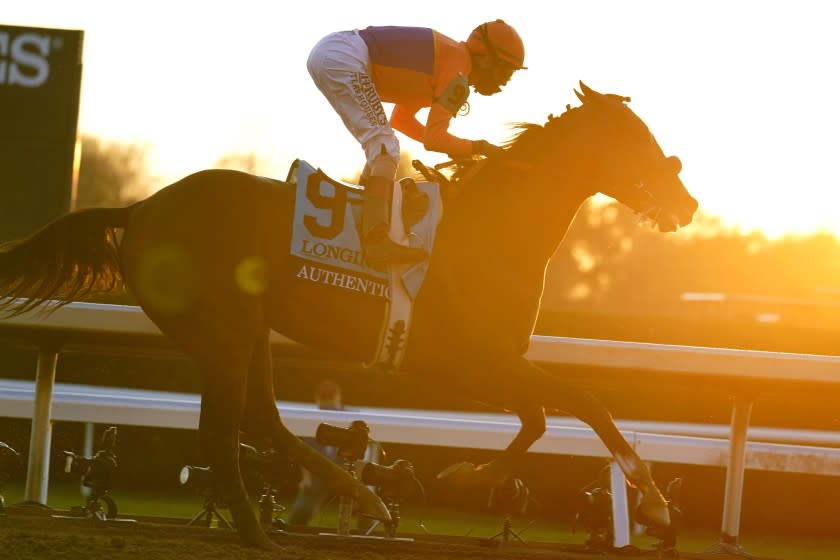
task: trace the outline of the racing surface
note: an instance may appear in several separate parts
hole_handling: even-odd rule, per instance
[[[411,542],[351,537],[323,536],[316,532],[298,533],[276,533],[271,536],[278,546],[277,551],[263,551],[241,546],[235,533],[228,529],[209,528],[157,522],[148,519],[129,521],[101,521],[42,514],[20,513],[9,507],[5,516],[0,516],[0,556],[13,560],[72,560],[76,559],[141,560],[252,560],[275,559],[327,560],[478,560],[501,558],[508,560],[587,560],[621,558],[658,558],[656,551],[645,551],[640,554],[593,552],[576,545],[523,544],[465,537],[439,537],[428,535],[398,535],[415,539]],[[680,553],[678,558],[693,559],[723,559],[731,556],[717,553],[696,554]]]

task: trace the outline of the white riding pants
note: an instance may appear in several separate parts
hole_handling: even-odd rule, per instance
[[[370,64],[367,46],[357,31],[343,31],[330,34],[319,41],[312,50],[307,61],[307,68],[316,85],[342,119],[346,127],[362,146],[366,154],[367,168],[371,175],[394,178],[399,161],[400,148],[399,141],[390,125],[370,74]]]

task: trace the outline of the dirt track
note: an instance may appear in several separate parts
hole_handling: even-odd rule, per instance
[[[280,549],[275,553],[241,547],[234,532],[226,529],[212,529],[146,522],[98,522],[82,519],[61,519],[43,515],[24,515],[10,511],[8,516],[0,517],[0,556],[13,560],[130,560],[172,560],[191,559],[258,560],[283,558],[309,560],[479,560],[498,558],[508,560],[583,560],[620,558],[614,555],[592,553],[569,547],[562,548],[550,545],[532,545],[526,546],[509,544],[488,546],[479,539],[420,537],[413,542],[377,541],[306,534],[278,534],[273,537]],[[711,558],[720,559],[728,557],[720,554],[711,555],[681,554],[680,558],[692,559]],[[655,558],[655,554],[647,553],[644,558]]]

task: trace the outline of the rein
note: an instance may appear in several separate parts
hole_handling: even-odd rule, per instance
[[[442,194],[447,198],[454,198],[483,170],[491,159],[486,157],[481,159],[468,158],[451,160],[437,164],[430,168],[418,160],[413,160],[412,165],[427,181],[439,183]],[[526,172],[535,168],[533,163],[509,159],[499,160],[492,157],[493,161],[507,168],[522,172]],[[454,171],[449,178],[439,170],[455,167]]]

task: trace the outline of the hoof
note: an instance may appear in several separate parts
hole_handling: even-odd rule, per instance
[[[656,485],[646,464],[641,461],[639,457],[634,454],[629,456],[616,454],[615,459],[623,471],[628,482],[632,486],[639,489],[642,497],[636,511],[638,522],[648,526],[665,528],[670,526],[671,522],[668,504]]]
[[[437,475],[437,479],[457,486],[466,487],[494,487],[503,483],[509,478],[509,474],[498,471],[489,464],[477,466],[470,462],[460,462],[452,465],[443,470]]]
[[[381,498],[365,486],[360,484],[358,489],[353,497],[357,500],[358,514],[365,517],[386,523],[390,523],[392,520],[390,513]]]
[[[241,540],[244,545],[254,547],[262,550],[273,551],[280,550],[280,546],[273,541],[261,530],[260,531],[251,533],[247,535],[243,534],[240,535]]]
[[[343,496],[355,500],[358,514],[364,517],[380,521],[384,523],[390,523],[392,519],[389,511],[380,497],[357,479],[351,476],[345,471],[339,471],[339,475],[337,478],[337,483],[329,486],[329,492],[334,495],[339,496]]]
[[[473,463],[465,462],[460,462],[449,466],[439,473],[436,478],[443,481],[458,484],[468,479],[475,469],[475,465]]]
[[[636,511],[638,522],[650,527],[668,528],[671,524],[671,518],[668,503],[663,496],[655,486],[650,486],[642,491],[642,497]]]

